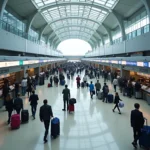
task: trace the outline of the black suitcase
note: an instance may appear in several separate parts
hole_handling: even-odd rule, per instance
[[[29,114],[28,110],[22,110],[21,115],[21,122],[23,123],[27,123],[29,120]]]
[[[82,88],[84,88],[84,82],[82,82],[81,85]]]
[[[54,139],[55,138],[60,135],[60,123],[59,118],[56,117],[52,119],[51,122],[51,135]]]

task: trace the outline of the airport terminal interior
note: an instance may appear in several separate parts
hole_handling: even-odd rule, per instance
[[[131,150],[138,149],[150,150],[150,41],[150,0],[0,0],[0,150],[84,150]],[[38,104],[30,104],[36,96],[36,102],[38,94]],[[49,128],[48,135],[44,137],[46,127]],[[120,114],[117,108],[114,110],[115,104],[120,110]],[[101,87],[96,84],[99,80]],[[64,107],[64,102],[66,102],[66,110]],[[118,98],[116,92],[121,99],[115,100]],[[138,104],[140,107],[138,111]],[[68,92],[69,88],[70,94]]]

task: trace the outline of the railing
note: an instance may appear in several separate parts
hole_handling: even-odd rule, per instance
[[[20,30],[17,28],[6,22],[2,20],[0,20],[0,28],[16,35],[23,38],[33,42],[40,45],[44,45],[39,43],[42,43],[40,42],[39,41],[37,38],[33,37],[30,35],[26,33],[21,30]],[[57,50],[58,51],[52,50],[50,51],[54,51],[55,55],[59,56],[63,56],[62,53]]]
[[[27,39],[33,42],[38,43],[39,43],[38,39],[34,37],[33,37],[30,35],[26,33],[21,30],[20,30],[14,26],[13,26],[10,24],[2,20],[0,20],[0,25],[2,29],[14,34],[26,39]]]
[[[143,27],[133,31],[127,34],[126,35],[127,39],[126,37],[126,41],[131,40],[129,39],[133,39],[141,35],[143,35],[149,32],[150,32],[150,24],[148,24],[144,26]],[[113,39],[113,44],[121,43],[122,41],[122,37],[119,38],[114,40]],[[86,53],[85,57],[88,56],[94,56],[95,51],[91,51],[91,52]],[[107,46],[106,44],[105,46]]]

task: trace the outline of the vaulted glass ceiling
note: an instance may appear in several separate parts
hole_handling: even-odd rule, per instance
[[[86,37],[86,41],[90,40],[98,28],[108,15],[109,14],[109,10],[113,9],[119,0],[32,0],[33,2],[40,11],[42,15],[49,24],[49,25],[54,31],[58,37],[61,41],[67,38],[75,37],[78,38],[82,36]]]

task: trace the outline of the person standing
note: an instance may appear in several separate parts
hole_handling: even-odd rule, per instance
[[[31,106],[31,110],[33,118],[34,120],[35,118],[36,111],[38,103],[37,101],[39,100],[37,93],[36,95],[35,92],[35,91],[32,91],[32,95],[30,96],[29,101]]]
[[[51,106],[47,104],[47,102],[48,104],[47,99],[46,99],[43,101],[44,105],[40,107],[40,112],[39,117],[40,115],[40,121],[43,122],[44,122],[45,130],[44,140],[43,138],[45,144],[47,141],[47,137],[49,130],[50,120],[53,116],[53,114]]]
[[[140,105],[141,104],[136,103],[134,104],[135,110],[133,110],[132,109],[130,118],[131,124],[132,129],[133,127],[133,131],[134,141],[133,140],[132,144],[136,149],[137,147],[137,141],[138,141],[141,134],[141,129],[142,129],[144,125],[144,120],[145,122],[143,115],[143,113],[139,111]]]
[[[12,113],[14,105],[13,104],[13,99],[10,95],[9,93],[6,98],[6,109],[8,112],[8,122],[7,120],[8,124],[10,124],[10,120]]]
[[[16,98],[19,92],[19,84],[16,80],[15,85],[15,96]]]
[[[118,84],[118,82],[117,78],[114,78],[113,82],[114,88],[115,93],[116,92],[116,88]]]
[[[98,79],[96,84],[95,82],[96,94],[98,97],[98,92],[100,92],[101,87],[101,83],[100,85],[99,81]]]
[[[121,112],[119,108],[119,101],[122,101],[120,98],[118,93],[116,91],[115,98],[115,102],[114,100],[115,108],[114,106],[113,111],[114,113],[116,108],[117,108],[119,112],[120,115],[121,113]]]
[[[70,95],[70,89],[68,89],[68,85],[65,85],[65,89],[62,91],[64,104],[64,108],[61,110],[66,111],[66,102],[67,104],[67,110],[68,108],[69,100],[71,96]]]
[[[21,83],[22,91],[22,96],[24,96],[26,92],[27,86],[27,79],[23,78]]]
[[[103,103],[106,99],[106,104],[108,100],[108,96],[109,90],[108,85],[105,83],[104,82],[103,91]]]
[[[77,83],[77,88],[81,87],[80,86],[80,81],[81,79],[79,75],[78,76],[76,79]]]
[[[89,86],[91,99],[93,99],[94,91],[94,86],[92,80]]]
[[[14,109],[16,110],[17,114],[20,114],[21,108],[23,111],[23,101],[21,97],[20,99],[20,94],[18,92],[17,98],[14,99]]]

